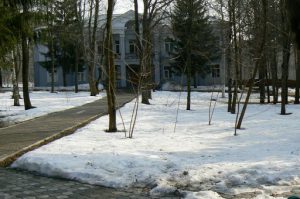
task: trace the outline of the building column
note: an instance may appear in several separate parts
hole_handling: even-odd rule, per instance
[[[121,69],[121,87],[126,87],[126,69],[125,52],[125,34],[123,33],[121,34],[120,35],[120,40],[121,56],[121,67],[120,65]]]

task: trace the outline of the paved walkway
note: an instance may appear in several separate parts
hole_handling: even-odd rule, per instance
[[[18,198],[31,199],[97,199],[145,199],[150,197],[147,194],[142,192],[142,190],[119,190],[97,186],[90,185],[68,180],[49,178],[37,175],[23,171],[19,171],[10,169],[6,169],[0,168],[0,199],[14,199]]]
[[[72,133],[78,128],[83,126],[101,116],[107,114],[107,101],[105,96],[105,98],[74,108],[59,112],[52,113],[38,118],[5,128],[0,128],[0,166],[7,166],[19,156],[26,152],[59,138]],[[133,95],[129,93],[123,92],[117,95],[117,103],[120,107],[133,99]]]

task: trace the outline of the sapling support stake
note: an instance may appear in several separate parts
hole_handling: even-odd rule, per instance
[[[240,110],[240,104],[243,96],[244,90],[245,89],[243,89],[240,95],[237,106],[237,110],[235,122],[235,127],[234,136],[237,136],[237,129],[238,121]]]

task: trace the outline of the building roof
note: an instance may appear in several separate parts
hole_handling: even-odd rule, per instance
[[[130,10],[122,14],[115,14],[113,15],[112,24],[112,28],[114,31],[114,32],[118,30],[123,31],[127,28],[126,27],[127,22],[134,20],[134,10]],[[99,16],[98,25],[100,27],[104,27],[106,23],[106,14],[104,14]]]

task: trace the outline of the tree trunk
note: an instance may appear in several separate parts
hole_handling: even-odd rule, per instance
[[[142,83],[142,103],[145,104],[150,104],[149,100],[150,98],[149,92],[151,92],[151,90],[149,91],[150,78],[150,74],[149,69],[151,70],[151,66],[149,65],[151,62],[151,51],[150,40],[150,36],[147,34],[151,34],[147,31],[146,33],[144,30],[143,37],[143,43],[142,62]]]
[[[84,15],[86,11],[85,2],[82,8],[81,0],[79,0],[80,4],[77,4],[77,1],[74,1],[74,5],[76,13],[76,17],[78,32],[78,40],[76,43],[76,51],[75,70],[75,76],[76,74],[75,81],[75,92],[77,91],[78,93],[78,69],[80,58],[80,56],[84,56],[85,61],[87,60],[86,57],[87,59],[85,48],[85,44],[84,46],[86,34],[84,32],[84,24],[82,15]]]
[[[288,40],[289,39],[285,39],[284,43],[283,54],[283,62],[281,66],[282,68],[282,75],[281,80],[282,84],[281,85],[282,89],[281,94],[281,115],[286,115],[286,108],[288,92],[287,86],[288,74],[288,68],[290,53],[289,49],[290,45],[290,44]]]
[[[287,85],[288,75],[289,62],[290,52],[290,35],[287,18],[287,11],[285,5],[285,0],[281,0],[280,2],[281,10],[281,16],[282,28],[281,33],[282,31],[282,45],[283,49],[282,58],[283,61],[281,66],[282,68],[281,87],[282,85],[281,100],[281,115],[286,115],[286,108],[288,93]]]
[[[48,22],[50,30],[49,33],[50,33],[51,45],[50,43],[51,63],[51,93],[53,93],[55,92],[54,88],[55,90],[55,57],[54,40],[54,24],[53,19],[50,19],[48,15],[47,16],[47,20],[50,20],[52,21],[49,24],[49,21]],[[53,5],[49,5],[51,6],[50,10],[51,8],[50,12],[53,13],[54,6]],[[49,8],[47,5],[47,12],[49,12]]]
[[[266,74],[266,78],[267,92],[267,103],[271,103],[270,94],[269,81],[269,75],[267,71]]]
[[[26,37],[23,32],[22,37],[22,58],[23,56],[22,63],[22,76],[23,90],[23,94],[25,110],[27,110],[33,108],[33,107],[31,104],[29,93],[29,51],[27,41],[27,37]]]
[[[299,51],[296,47],[295,49],[296,63],[296,81],[295,96],[295,102],[293,103],[298,104],[299,104],[299,97],[300,81],[300,49]]]
[[[231,112],[232,98],[232,80],[233,79],[229,78],[228,83],[228,107],[227,111],[230,112]]]
[[[142,103],[145,104],[150,104],[149,99],[149,85],[151,81],[151,53],[152,55],[151,49],[152,51],[151,44],[151,35],[150,24],[151,24],[148,17],[148,11],[149,5],[145,4],[145,0],[144,2],[144,10],[142,23],[143,23],[142,44],[142,53],[140,57],[141,57],[142,61],[141,60],[142,66],[141,74],[142,76]]]
[[[272,90],[273,100],[273,104],[277,104],[278,102],[278,86],[277,65],[276,51],[274,49],[274,52],[272,52],[271,68],[272,84]]]
[[[220,10],[221,18],[222,24],[221,22],[221,27],[220,31],[221,37],[220,37],[222,45],[222,59],[221,57],[223,68],[223,72],[222,85],[223,83],[222,90],[222,98],[225,98],[226,84],[226,56],[226,46],[225,37],[227,30],[228,27],[227,26],[225,23],[224,14],[223,8],[224,4],[223,5],[223,0],[220,0]],[[228,75],[227,77],[229,77]]]
[[[92,33],[90,33],[91,29],[91,25],[92,11],[90,12],[89,27],[89,48],[90,46],[89,52],[89,56],[88,73],[89,82],[90,90],[90,94],[91,96],[95,96],[98,94],[98,90],[96,86],[95,73],[96,52],[96,36],[98,21],[99,5],[99,1],[101,0],[95,0],[94,17]],[[91,3],[90,9],[92,9],[93,5],[93,0]]]
[[[134,0],[135,21],[135,26],[136,42],[137,52],[136,52],[140,60],[140,65],[141,69],[140,73],[140,80],[138,88],[141,88],[142,98],[142,103],[145,104],[150,104],[149,100],[151,96],[151,90],[148,90],[148,79],[147,75],[149,67],[147,65],[152,62],[150,61],[152,60],[148,61],[149,52],[148,52],[151,48],[149,50],[149,41],[150,43],[148,36],[150,33],[148,27],[149,29],[148,18],[148,12],[147,5],[144,5],[144,9],[143,20],[142,19],[143,25],[143,38],[141,38],[139,27],[139,23],[138,4],[138,0]],[[138,89],[137,93],[141,92]],[[149,94],[150,91],[150,96]]]
[[[237,37],[237,30],[236,9],[236,0],[233,0],[232,14],[233,32],[234,51],[234,59],[235,75],[234,88],[233,101],[232,99],[231,113],[234,114],[236,113],[236,109],[237,97],[239,83],[240,74],[239,67],[239,63],[238,59],[239,57],[239,53]]]
[[[76,53],[75,56],[75,79],[74,77],[75,83],[75,93],[78,93],[79,92],[78,87],[78,72],[79,58],[79,54],[78,50],[79,52],[78,46],[76,46],[75,53]]]
[[[34,108],[31,104],[29,93],[29,52],[28,39],[24,32],[21,33],[22,47],[22,74],[23,92],[24,106],[26,111],[27,110],[33,108]],[[23,5],[24,13],[28,13],[28,9],[25,5],[24,7]],[[24,20],[22,25],[25,26],[25,23]]]
[[[266,73],[265,66],[266,68],[265,63],[265,61],[263,60],[259,63],[261,63],[259,67],[259,82],[260,98],[260,104],[264,104],[265,102],[265,77]]]
[[[150,104],[149,100],[150,98],[149,92],[150,81],[151,61],[151,48],[150,43],[151,41],[150,36],[150,32],[145,28],[143,31],[143,45],[142,50],[143,48],[142,57],[142,72],[142,83],[142,103],[145,104]],[[146,24],[148,23],[143,23]]]
[[[51,93],[54,93],[55,81],[55,63],[54,48],[54,43],[53,34],[51,31],[50,35],[51,33],[51,50],[50,48],[51,54]]]
[[[236,112],[237,95],[238,91],[238,87],[237,80],[234,80],[234,84],[232,85],[234,85],[234,89],[232,101],[231,108],[231,114],[235,114]]]
[[[227,71],[226,71],[228,79],[228,106],[227,111],[230,112],[231,112],[232,108],[232,77],[231,73],[232,63],[232,48],[230,47],[228,48],[227,65]],[[228,0],[228,7],[229,21],[232,22],[232,0]],[[230,29],[228,37],[228,41],[232,41],[232,33],[233,35],[232,27],[232,23],[230,23]]]
[[[93,63],[90,63],[88,69],[88,76],[89,80],[90,94],[92,96],[96,96],[98,94],[98,90],[96,86],[94,74],[95,74],[95,67],[91,65],[93,65]]]
[[[191,56],[190,51],[191,53],[190,44],[188,47],[189,49],[188,48],[189,53],[188,51],[187,62],[187,106],[186,110],[190,110],[191,108],[190,109],[191,105]]]
[[[105,47],[106,55],[106,59],[108,70],[108,75],[107,94],[108,109],[109,119],[109,127],[108,132],[115,132],[117,131],[116,120],[116,108],[115,89],[116,77],[115,72],[114,55],[113,51],[112,24],[112,17],[114,2],[114,0],[108,0],[107,19],[106,43],[106,49]]]
[[[2,73],[2,69],[0,67],[0,88],[3,88],[3,84]]]
[[[15,51],[12,52],[13,66],[13,76],[12,80],[13,86],[13,92],[14,106],[20,106],[20,100],[19,102],[20,97],[18,83],[18,73],[19,75],[18,71],[19,71],[17,56]]]

